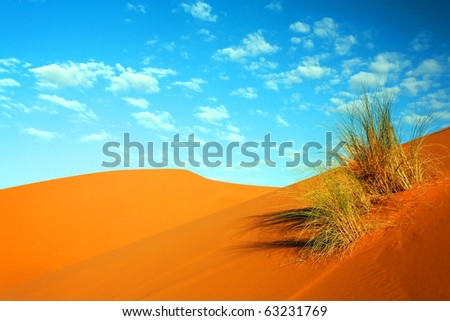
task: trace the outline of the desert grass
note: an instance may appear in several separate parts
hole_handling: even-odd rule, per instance
[[[320,261],[332,255],[345,253],[359,239],[369,231],[374,229],[379,222],[365,219],[366,215],[376,210],[382,200],[395,193],[406,190],[425,181],[428,177],[429,161],[422,156],[423,136],[430,122],[430,117],[419,118],[413,127],[411,141],[405,146],[401,145],[399,129],[400,125],[393,120],[393,105],[397,98],[387,91],[377,89],[372,92],[363,87],[360,99],[349,106],[338,119],[336,126],[341,140],[347,142],[338,156],[344,161],[343,165],[318,175],[310,187],[310,192],[303,196],[312,205],[305,211],[297,211],[300,215],[295,216],[295,211],[271,214],[266,220],[273,226],[277,225],[290,229],[291,235],[294,227],[294,240],[290,239],[290,244],[297,242],[302,259],[313,258]]]
[[[309,235],[310,237],[307,245],[308,253],[319,259],[334,253],[342,253],[356,240],[363,236],[368,228],[361,219],[361,216],[369,212],[373,206],[370,197],[367,193],[364,186],[347,166],[343,166],[323,174],[319,177],[315,187],[306,196],[312,204],[311,210],[305,223],[303,229],[299,231],[299,240]]]
[[[359,181],[366,187],[366,191],[375,199],[393,193],[411,188],[415,184],[422,182],[425,177],[423,160],[421,156],[422,138],[425,133],[429,121],[427,117],[419,118],[413,126],[411,141],[407,150],[401,145],[398,132],[392,118],[393,104],[396,100],[395,96],[387,91],[377,90],[371,93],[364,89],[360,100],[349,106],[338,121],[337,128],[341,140],[345,141],[344,152],[341,156]]]

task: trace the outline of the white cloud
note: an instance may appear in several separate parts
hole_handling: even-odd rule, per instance
[[[346,55],[351,49],[351,47],[357,43],[356,38],[352,35],[348,35],[350,36],[346,36],[338,37],[335,42],[335,50],[336,54],[341,55]]]
[[[329,99],[330,103],[331,103],[336,106],[338,106],[339,109],[343,109],[342,105],[343,106],[347,104],[346,103],[342,98],[337,97],[333,97]]]
[[[292,37],[290,40],[291,43],[296,44],[300,44],[302,41],[302,39],[298,37]]]
[[[382,53],[377,55],[373,61],[369,65],[369,69],[375,73],[379,74],[390,75],[388,74],[394,75],[398,73],[405,68],[410,65],[410,62],[401,54],[394,52],[388,52]]]
[[[429,49],[430,45],[430,35],[426,32],[422,32],[418,34],[416,38],[412,40],[410,45],[412,50],[417,52],[421,52],[426,50]]]
[[[353,35],[339,35],[339,26],[332,18],[326,17],[322,19],[315,22],[313,26],[313,32],[315,36],[325,39],[334,43],[334,49],[336,54],[340,55],[344,55],[348,54],[352,47],[357,43],[357,38]]]
[[[149,103],[146,99],[142,98],[123,97],[121,98],[130,105],[143,109],[144,109],[148,108],[149,104]]]
[[[353,100],[357,99],[359,97],[354,93],[353,93],[346,91],[341,91],[336,94],[338,95],[345,98]]]
[[[425,95],[422,95],[419,100],[415,104],[415,106],[419,106],[423,107],[427,109],[441,110],[445,109],[450,110],[450,98],[449,89],[445,90],[446,89],[442,89],[437,91],[429,93]]]
[[[100,75],[108,79],[114,73],[111,67],[106,65],[103,63],[90,62],[86,63],[75,63],[70,61],[62,64],[52,64],[30,69],[30,70],[38,79],[37,85],[43,88],[58,89],[66,87],[92,87]]]
[[[173,82],[172,85],[177,86],[178,86],[194,91],[198,92],[202,92],[203,90],[201,87],[201,85],[207,83],[206,81],[200,78],[192,78],[188,81],[183,81],[185,82],[179,81]]]
[[[413,75],[414,76],[431,76],[440,74],[443,72],[443,68],[441,64],[435,59],[426,59],[421,62],[417,68],[413,70],[408,72],[407,75],[409,76]]]
[[[93,110],[89,109],[88,109],[85,111],[77,114],[75,118],[75,121],[79,122],[92,123],[97,120],[98,120],[98,117]]]
[[[136,5],[129,3],[127,3],[127,10],[132,11],[133,11],[145,14],[146,13],[145,6],[141,4],[136,4]]]
[[[241,130],[237,127],[233,125],[229,124],[228,126],[227,124],[227,129],[232,132],[237,133],[241,132],[239,131]]]
[[[450,119],[450,111],[444,110],[442,111],[437,111],[432,114],[432,115],[438,119],[442,120],[446,120]]]
[[[0,79],[0,91],[4,91],[4,88],[7,87],[20,87],[20,83],[13,79],[9,78],[3,78],[5,79]]]
[[[44,140],[51,140],[56,138],[59,137],[59,134],[55,132],[40,130],[33,128],[27,128],[23,130],[24,133],[37,137]]]
[[[148,74],[153,76],[157,78],[163,78],[169,76],[173,76],[177,74],[177,72],[172,69],[168,68],[163,68],[145,67],[142,72],[145,74]]]
[[[21,61],[16,58],[2,58],[4,59],[0,59],[0,73],[9,73],[13,70],[15,69],[16,65],[18,65],[20,62]]]
[[[353,89],[360,90],[362,85],[369,87],[373,87],[382,86],[386,83],[386,77],[382,75],[378,75],[374,73],[368,72],[357,72],[359,73],[353,75],[349,80],[349,84]]]
[[[349,83],[352,88],[359,90],[362,85],[372,87],[382,86],[386,83],[388,79],[397,79],[401,71],[410,66],[410,61],[405,58],[404,55],[396,52],[386,52],[376,55],[370,62],[366,62],[359,58],[355,58],[343,61],[342,66],[342,74],[346,76],[353,74],[349,79]],[[364,67],[368,67],[368,71],[360,71],[355,73],[356,70],[360,70]]]
[[[272,45],[265,40],[263,36],[261,31],[249,34],[244,38],[239,46],[230,47],[218,50],[214,56],[215,59],[221,59],[230,60],[238,62],[245,62],[247,58],[251,57],[255,57],[264,54],[271,54],[276,52],[280,49],[276,45]]]
[[[273,1],[271,2],[265,6],[265,10],[266,9],[276,12],[281,12],[283,8],[280,2],[278,1]]]
[[[159,40],[157,38],[153,38],[148,40],[144,43],[149,46],[153,46],[157,44]]]
[[[161,46],[166,50],[170,52],[174,52],[176,48],[176,44],[173,42],[169,42],[171,43],[166,43]]]
[[[152,129],[162,129],[166,130],[171,131],[175,129],[175,127],[173,123],[173,119],[170,113],[165,111],[161,112],[157,111],[155,113],[145,112],[133,113],[132,116],[136,119],[138,123],[147,128]]]
[[[128,68],[118,76],[111,77],[111,85],[106,90],[117,92],[118,91],[128,91],[132,89],[149,93],[157,93],[160,89],[158,85],[159,83],[157,79],[150,74],[142,73],[137,72],[130,68]]]
[[[39,99],[47,101],[63,107],[69,109],[79,112],[84,112],[86,109],[86,105],[85,105],[81,103],[76,100],[67,100],[62,97],[61,97],[54,95],[43,94],[39,94]]]
[[[294,69],[289,71],[264,75],[263,77],[265,80],[264,85],[265,83],[266,88],[278,91],[279,87],[281,84],[288,88],[292,86],[294,84],[302,82],[302,80],[299,73],[297,69]]]
[[[310,29],[310,25],[299,21],[296,22],[290,25],[290,30],[291,30],[298,33],[309,33],[311,28]]]
[[[288,127],[289,125],[289,124],[285,119],[280,116],[282,115],[277,114],[275,118],[276,121],[283,126]]]
[[[195,125],[194,128],[195,129],[200,131],[201,133],[206,134],[210,132],[210,129],[208,128],[206,128],[202,126]]]
[[[425,97],[424,98],[425,105],[427,105],[433,109],[444,109],[450,110],[450,96],[448,93],[448,88],[446,92],[446,90],[441,89],[435,92],[429,94]]]
[[[202,36],[205,41],[211,41],[215,39],[216,37],[207,29],[203,28],[197,31],[197,33],[198,35]]]
[[[300,73],[302,75],[307,78],[319,79],[328,74],[331,72],[331,68],[327,67],[324,67],[320,66],[319,59],[316,57],[307,57],[303,60],[302,64],[297,67],[297,69]]]
[[[412,114],[404,114],[402,118],[403,122],[409,125],[414,125],[424,121],[428,121],[429,120],[429,116],[425,115],[421,115],[414,113],[410,113]]]
[[[121,65],[120,63],[116,63],[115,66],[115,67],[119,72],[123,72],[126,71],[126,68]]]
[[[249,87],[245,88],[239,88],[234,90],[229,94],[232,96],[236,96],[248,99],[255,99],[258,97],[257,93],[257,89],[252,87]]]
[[[237,127],[231,124],[228,124],[226,128],[229,132],[230,133],[228,133],[221,131],[218,132],[217,137],[219,137],[219,139],[223,137],[229,141],[236,141],[240,142],[245,140],[245,137],[240,134],[240,129]]]
[[[344,102],[341,104],[336,106],[335,111],[339,113],[351,113],[356,107],[356,106],[354,102]]]
[[[430,87],[430,81],[428,80],[417,80],[417,79],[413,77],[409,77],[405,79],[404,79],[400,85],[405,88],[408,92],[409,94],[414,96],[418,94],[419,92],[428,90]]]
[[[93,134],[87,135],[81,138],[80,137],[80,142],[86,142],[99,141],[103,141],[107,140],[111,138],[111,135],[103,131],[103,132],[97,134]]]
[[[261,115],[259,116],[265,117],[269,115],[269,113],[260,109],[258,109],[254,112],[256,112],[256,114]]]
[[[0,65],[7,67],[13,67],[15,65],[19,64],[20,62],[21,61],[16,58],[4,58],[0,59]]]
[[[306,49],[311,49],[314,47],[314,43],[313,40],[309,39],[307,39],[303,41],[303,47]]]
[[[17,103],[10,101],[10,98],[4,96],[0,96],[7,99],[0,99],[6,101],[7,103],[0,104],[0,106],[9,110],[13,109],[17,109],[25,113],[31,113],[32,110],[22,103]]]
[[[296,68],[289,71],[264,75],[263,77],[265,80],[265,86],[270,89],[274,90],[278,90],[279,85],[282,84],[286,87],[290,87],[293,83],[294,84],[302,82],[302,78],[319,79],[331,73],[332,69],[328,67],[324,67],[320,65],[318,57],[305,57],[301,63]]]
[[[50,102],[54,104],[77,112],[75,119],[76,121],[90,123],[98,119],[98,118],[94,111],[90,109],[88,109],[86,105],[76,100],[67,100],[64,98],[59,96],[46,94],[39,94],[39,99]]]
[[[272,69],[272,70],[277,68],[278,66],[277,62],[267,61],[264,57],[260,57],[257,61],[253,61],[248,64],[244,66],[245,69],[250,71],[263,70]]]
[[[215,107],[203,106],[198,108],[198,112],[195,115],[196,117],[205,122],[217,125],[219,121],[226,119],[230,117],[226,108],[222,105]]]
[[[226,139],[229,141],[236,142],[241,142],[245,140],[245,137],[239,134],[235,133],[230,133],[226,135]]]
[[[385,93],[390,96],[393,97],[399,97],[397,96],[401,93],[401,89],[400,86],[394,86],[392,87],[385,87],[380,89],[379,92],[381,93]]]
[[[348,76],[355,72],[353,71],[356,69],[362,68],[361,67],[366,65],[366,63],[360,58],[351,58],[353,59],[344,60],[342,63],[342,74],[346,76]]]
[[[217,19],[217,15],[211,13],[212,9],[212,8],[208,3],[200,1],[199,1],[194,4],[190,4],[182,3],[181,6],[185,11],[187,13],[189,13],[194,17],[200,20],[204,21],[215,22]]]
[[[338,34],[338,26],[334,21],[332,18],[326,17],[316,22],[315,21],[313,29],[316,36],[323,38],[336,38]]]

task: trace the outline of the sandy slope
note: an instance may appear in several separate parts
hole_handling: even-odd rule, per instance
[[[24,231],[34,230],[34,242],[45,235],[47,241],[33,247],[20,239],[26,234],[3,236],[2,242],[8,242],[7,246],[1,245],[1,258],[6,256],[31,279],[37,267],[48,266],[61,259],[47,254],[71,249],[83,239],[86,244],[77,246],[78,257],[74,255],[59,268],[41,276],[16,286],[9,286],[0,292],[0,299],[65,300],[217,300],[254,300],[331,299],[335,300],[358,299],[450,299],[450,167],[450,158],[444,146],[450,147],[450,130],[445,130],[427,137],[428,151],[441,155],[444,166],[443,178],[426,186],[409,191],[396,196],[396,210],[385,212],[391,224],[362,240],[351,255],[340,261],[335,260],[320,266],[305,263],[299,266],[290,263],[295,259],[292,250],[251,250],[242,248],[243,244],[267,237],[255,231],[246,231],[250,221],[246,217],[301,206],[293,196],[304,189],[304,183],[279,190],[253,198],[232,206],[213,209],[214,200],[210,200],[210,214],[203,213],[159,230],[146,230],[135,224],[141,234],[132,241],[130,230],[114,244],[115,238],[110,238],[95,257],[86,239],[95,234],[96,241],[102,243],[104,235],[96,232],[95,224],[90,224],[90,228],[82,228],[99,214],[87,209],[100,197],[84,198],[86,215],[73,218],[77,221],[79,232],[62,242],[53,242],[53,236],[33,227],[25,218],[37,220],[36,216],[43,214],[29,206],[26,213],[15,212],[23,217],[18,226],[22,225]],[[121,212],[109,207],[119,224],[133,224],[128,221],[137,211],[135,206]],[[199,212],[191,210],[216,193],[202,194],[195,190],[193,195],[204,195],[201,202],[199,198],[184,203],[183,213]],[[40,222],[42,228],[56,220],[62,228],[64,220],[48,204],[46,219]],[[153,197],[161,207],[172,206],[170,200],[163,202],[165,195],[155,188]],[[71,186],[75,190],[80,190],[86,177],[81,177]],[[29,264],[13,258],[30,256],[34,258]],[[60,203],[73,199],[70,195],[62,193]],[[112,189],[118,188],[117,182],[111,181]],[[41,261],[37,256],[33,251],[40,251]],[[195,175],[198,184],[204,181]],[[123,212],[127,213],[127,217],[120,219]],[[56,235],[67,233],[67,228]],[[194,183],[189,183],[189,189],[193,189]],[[110,200],[106,192],[103,199]],[[123,200],[128,198],[125,190]],[[167,213],[179,215],[172,210]],[[8,264],[7,272],[12,270]]]
[[[117,171],[79,176],[0,190],[1,217],[0,232],[0,284],[0,290],[8,287],[43,275],[63,267],[104,253],[204,216],[221,209],[274,190],[273,188],[248,186],[211,181],[186,171],[176,170],[142,170],[138,171]]]

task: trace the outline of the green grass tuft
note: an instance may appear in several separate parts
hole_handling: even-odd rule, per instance
[[[366,187],[367,192],[371,194],[374,199],[393,193],[411,188],[415,184],[424,180],[423,165],[421,155],[422,137],[427,127],[427,118],[421,118],[414,126],[412,141],[408,149],[402,148],[392,117],[392,106],[396,99],[393,95],[386,91],[377,91],[370,93],[364,89],[360,101],[355,102],[347,109],[337,125],[341,140],[345,141],[343,158],[359,181]]]
[[[330,254],[343,251],[352,243],[364,235],[366,228],[360,219],[362,215],[370,211],[372,204],[369,196],[360,182],[346,166],[337,168],[318,177],[319,181],[315,187],[307,196],[312,204],[312,209],[301,233],[308,233],[311,237],[308,243],[308,251],[316,257],[328,256]]]
[[[299,211],[298,220],[299,224],[295,224],[295,214],[289,212],[289,227],[295,226],[296,240],[303,258],[312,257],[321,260],[333,254],[340,253],[350,248],[352,244],[380,223],[375,221],[369,222],[364,216],[373,210],[382,199],[394,193],[406,190],[426,180],[430,167],[422,155],[422,138],[431,118],[420,118],[414,126],[410,143],[405,146],[401,146],[400,136],[396,129],[399,125],[393,121],[393,105],[397,98],[385,90],[370,92],[363,86],[361,99],[353,103],[338,119],[337,128],[341,140],[346,142],[339,156],[345,164],[326,172],[312,180],[311,192],[306,196],[311,204],[307,211]],[[271,218],[271,224],[283,227],[287,218],[281,213],[275,213]]]

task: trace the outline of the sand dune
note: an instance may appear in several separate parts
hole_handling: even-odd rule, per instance
[[[247,217],[301,206],[295,196],[305,190],[304,182],[278,190],[212,182],[190,174],[178,171],[169,172],[172,178],[167,180],[168,173],[157,171],[139,171],[88,175],[32,185],[1,191],[2,203],[6,203],[0,251],[4,264],[0,270],[3,288],[0,292],[0,299],[7,300],[296,300],[326,299],[337,300],[385,300],[450,299],[450,235],[450,156],[450,130],[446,129],[427,137],[427,152],[440,155],[444,167],[442,179],[395,196],[396,207],[383,213],[391,224],[360,240],[352,254],[341,260],[332,260],[320,265],[308,263],[293,264],[296,257],[293,249],[262,250],[248,249],[241,246],[268,237],[259,231],[246,229],[251,221]],[[150,200],[153,205],[150,217],[148,212]],[[180,196],[180,191],[186,191],[190,196]],[[129,203],[131,198],[142,201]],[[108,210],[99,210],[106,204]],[[24,206],[21,200],[29,200]],[[161,175],[158,180],[152,175]]]
[[[43,275],[74,263],[105,253],[114,249],[161,232],[273,190],[273,188],[229,184],[208,180],[189,172],[180,170],[142,170],[138,171],[117,171],[79,176],[16,187],[0,191],[1,206],[0,245],[0,260],[9,264],[0,264],[0,290]]]

